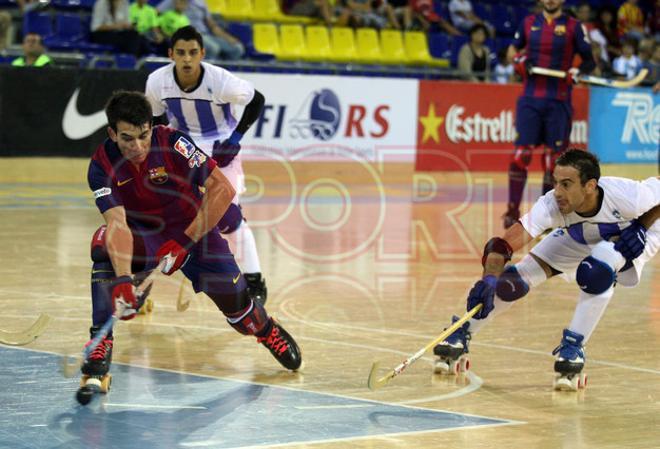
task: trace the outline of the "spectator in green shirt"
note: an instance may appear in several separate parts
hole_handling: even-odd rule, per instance
[[[42,67],[46,65],[50,65],[52,62],[51,58],[45,54],[45,50],[42,44],[41,36],[36,33],[27,33],[24,37],[22,47],[25,56],[19,57],[12,61],[12,66],[25,67],[25,66],[38,67]]]
[[[158,11],[153,7],[147,3],[147,0],[137,0],[129,6],[129,19],[137,32],[145,37],[155,48],[159,50],[158,53],[167,53],[167,44],[166,39],[159,27],[159,22]]]
[[[174,9],[165,11],[161,14],[159,22],[162,32],[169,38],[180,28],[190,25],[190,19],[184,14],[188,6],[188,0],[174,0]]]

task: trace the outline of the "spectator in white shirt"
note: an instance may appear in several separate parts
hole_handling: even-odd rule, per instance
[[[642,66],[642,63],[640,59],[635,53],[635,41],[630,40],[623,42],[622,51],[622,55],[614,59],[613,65],[613,69],[616,74],[623,76],[627,79],[634,78],[640,70]]]

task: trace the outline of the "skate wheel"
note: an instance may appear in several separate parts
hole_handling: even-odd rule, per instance
[[[138,310],[138,314],[141,315],[145,315],[152,312],[154,307],[154,303],[152,299],[151,298],[147,298],[144,303],[142,307]]]
[[[112,377],[110,374],[106,374],[101,380],[100,387],[100,392],[103,393],[107,393],[110,389],[110,388],[112,381]]]
[[[460,360],[456,360],[456,361],[451,362],[449,368],[449,373],[454,375],[458,375],[460,370],[460,366],[461,364]]]
[[[575,375],[571,377],[564,375],[557,375],[553,385],[555,390],[564,391],[577,391],[579,387],[578,385],[580,377],[579,375]]]
[[[436,361],[434,368],[434,373],[439,374],[447,374],[449,371],[449,366],[444,360],[440,359]]]
[[[94,394],[95,393],[93,389],[85,386],[80,388],[79,388],[76,394],[76,399],[78,403],[84,406],[90,403],[93,398]]]
[[[577,384],[579,389],[583,389],[586,388],[587,384],[587,376],[585,373],[581,373],[577,376],[578,378],[578,384]]]
[[[459,371],[463,373],[469,371],[471,363],[470,364],[470,359],[466,357],[460,359]]]

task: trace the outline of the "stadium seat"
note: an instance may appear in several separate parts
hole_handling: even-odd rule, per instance
[[[383,62],[383,59],[380,46],[379,38],[376,30],[372,28],[358,28],[356,31],[356,38],[358,57],[360,62],[371,64]]]
[[[226,0],[207,0],[207,5],[209,10],[211,14],[215,14],[224,15],[225,12],[227,8],[226,4]]]
[[[277,55],[278,59],[289,60],[299,60],[304,59],[307,55],[307,49],[303,29],[301,25],[293,24],[282,24],[279,29],[280,41],[280,53]]]
[[[251,20],[264,21],[273,21],[283,23],[293,23],[304,24],[313,22],[312,18],[301,16],[295,16],[284,14],[280,8],[278,0],[254,0],[254,13]]]
[[[496,30],[498,36],[513,36],[516,30],[515,17],[507,6],[499,4],[493,6],[492,19],[492,23]]]
[[[262,24],[253,24],[253,39],[255,50],[261,53],[276,55],[280,54],[280,45],[276,25],[272,23],[266,23]]]
[[[407,64],[409,61],[403,43],[402,33],[397,30],[381,30],[380,35],[382,61],[387,64]]]
[[[114,56],[115,62],[115,66],[120,69],[126,69],[131,70],[135,68],[136,64],[136,57],[131,54],[127,54],[119,53]]]
[[[322,62],[329,61],[332,56],[332,49],[330,43],[330,35],[327,27],[318,25],[319,26],[309,26],[305,29],[307,48],[307,53],[304,57],[305,60],[317,62]]]
[[[435,58],[440,58],[447,59],[451,56],[451,52],[450,41],[449,37],[446,33],[442,32],[436,32],[432,33],[428,33],[428,37],[429,51],[431,56]]]
[[[332,53],[331,60],[335,62],[344,62],[342,63],[354,62],[358,59],[357,48],[356,48],[354,32],[352,28],[340,27],[333,27],[330,32]]]
[[[40,12],[33,11],[25,14],[23,18],[23,34],[32,33],[36,33],[40,35],[44,38],[53,34],[53,26],[51,13],[47,12],[42,13]]]
[[[253,0],[226,0],[226,7],[223,13],[221,13],[223,17],[228,20],[252,20],[254,15]]]
[[[451,43],[451,52],[450,61],[452,67],[456,67],[458,60],[458,55],[460,51],[464,44],[468,42],[469,37],[464,35],[462,36],[453,36]]]
[[[434,58],[430,55],[426,35],[422,32],[404,32],[404,46],[409,60],[411,64],[418,64],[444,68],[449,67],[449,60],[446,59]]]

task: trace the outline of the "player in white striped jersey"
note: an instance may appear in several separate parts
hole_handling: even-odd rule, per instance
[[[264,104],[264,97],[251,83],[236,76],[224,69],[202,61],[205,54],[202,37],[191,25],[176,30],[171,39],[169,54],[173,62],[154,71],[148,77],[145,94],[151,104],[156,123],[165,123],[191,136],[199,148],[216,160],[222,172],[231,182],[237,193],[232,203],[218,225],[224,237],[228,239],[241,267],[248,285],[248,292],[251,298],[263,304],[268,296],[260,265],[253,233],[243,216],[239,201],[240,194],[245,191],[244,178],[239,151],[241,138],[260,115]],[[237,121],[235,106],[245,106],[241,117]]]
[[[555,370],[558,374],[555,383],[557,389],[576,390],[586,385],[586,376],[582,371],[585,359],[583,347],[592,335],[614,292],[614,286],[633,287],[638,284],[645,264],[656,254],[660,246],[660,180],[655,177],[640,181],[617,177],[600,177],[599,161],[592,154],[579,150],[569,150],[558,158],[553,174],[556,187],[538,199],[530,212],[506,231],[503,238],[494,237],[486,244],[482,260],[483,278],[476,283],[468,295],[468,311],[480,304],[482,308],[471,320],[434,348],[434,353],[440,357],[436,365],[436,372],[457,372],[469,366],[466,355],[470,338],[491,320],[548,278],[557,275],[576,282],[580,290],[577,305],[571,322],[563,332],[561,343],[553,353],[557,355]],[[537,244],[518,263],[506,266],[513,253],[546,231],[555,229]]]

